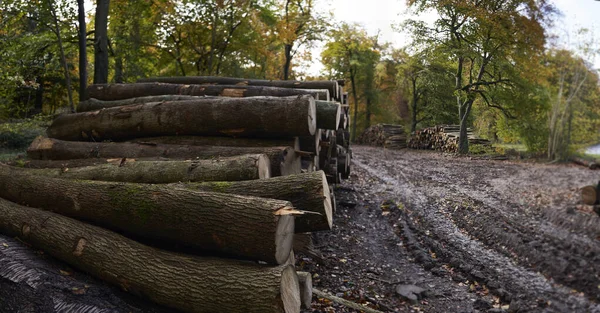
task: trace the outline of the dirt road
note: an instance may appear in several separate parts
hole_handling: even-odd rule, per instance
[[[579,187],[597,182],[600,178],[600,172],[574,166],[477,160],[414,150],[394,151],[358,146],[353,148],[353,173],[350,179],[337,189],[338,207],[333,232],[316,235],[316,245],[326,258],[321,264],[305,258],[301,265],[306,269],[318,272],[316,287],[383,311],[410,312],[600,312],[600,218],[584,206],[576,206]],[[413,303],[395,293],[397,285],[414,285],[427,290]],[[352,312],[325,301],[314,301],[313,312]]]

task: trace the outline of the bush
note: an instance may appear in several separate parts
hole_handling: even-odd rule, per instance
[[[44,135],[46,127],[49,125],[50,117],[44,116],[37,116],[33,118],[21,120],[14,120],[0,125],[0,148],[16,149],[27,147],[37,136]]]

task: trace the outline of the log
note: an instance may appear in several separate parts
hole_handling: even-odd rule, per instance
[[[577,157],[571,157],[571,161],[576,164],[580,165],[585,166],[592,170],[598,169],[600,168],[600,164],[593,160],[588,160],[583,158]]]
[[[287,97],[301,95],[309,95],[317,99],[329,99],[329,92],[326,90],[311,90],[291,88],[284,88],[261,86],[219,85],[197,85],[162,83],[138,83],[134,84],[95,84],[88,86],[87,91],[90,98],[107,101],[112,101],[149,96],[172,95],[204,96],[223,97],[232,97],[236,98],[245,97]]]
[[[216,182],[194,183],[177,184],[177,186],[195,190],[208,191],[232,194],[253,196],[290,201],[295,208],[306,213],[302,215],[296,216],[295,225],[295,233],[318,231],[331,230],[332,224],[332,200],[330,194],[330,190],[323,171],[318,171],[288,176],[257,180],[229,182]]]
[[[118,286],[132,293],[146,298],[159,304],[186,312],[275,312],[279,313],[300,312],[300,305],[298,278],[292,265],[272,267],[241,261],[214,258],[189,256],[163,251],[149,247],[107,230],[80,222],[57,214],[19,205],[0,199],[0,232],[12,236],[16,236],[55,257],[77,268]]]
[[[45,175],[71,179],[94,180],[118,182],[126,182],[160,184],[180,182],[231,181],[262,179],[270,177],[270,161],[266,155],[257,154],[255,155],[245,155],[233,157],[204,160],[182,161],[138,161],[134,159],[118,159],[110,163],[82,167],[44,170]]]
[[[195,191],[171,186],[62,179],[50,177],[43,178],[31,172],[40,170],[22,169],[1,165],[0,170],[0,197],[16,203],[54,211],[60,214],[116,230],[135,237],[148,240],[154,244],[164,244],[170,248],[179,247],[185,250],[190,249],[195,252],[210,251],[252,260],[259,260],[273,264],[280,264],[286,261],[292,248],[294,229],[294,216],[300,211],[292,210],[292,204],[286,201],[211,192]]]
[[[96,111],[62,115],[55,119],[47,130],[48,137],[64,140],[79,141],[102,141],[106,140],[121,141],[144,137],[192,135],[275,138],[285,138],[314,135],[316,130],[316,117],[315,100],[310,96],[296,96],[298,97],[274,98],[261,97],[257,98],[208,98],[200,100],[149,103],[110,108]]]
[[[333,130],[337,130],[340,123],[341,111],[341,107],[338,103],[325,101],[316,101],[317,121],[317,128]]]
[[[301,163],[300,158],[292,147],[241,147],[177,145],[148,143],[110,142],[72,142],[48,138],[38,137],[30,146],[27,151],[29,158],[45,160],[66,160],[96,158],[159,158],[182,159],[210,159],[237,156],[248,154],[266,154],[270,161],[271,176],[280,176],[301,173]]]
[[[163,136],[159,137],[136,138],[127,142],[149,144],[167,144],[180,145],[203,146],[218,146],[241,147],[291,147],[297,150],[301,150],[298,137],[296,137],[285,139],[272,139],[250,138],[217,137],[217,136]]]
[[[581,189],[582,203],[588,205],[593,205],[597,204],[600,200],[598,197],[598,187],[596,186],[586,186]]]
[[[300,291],[301,307],[305,309],[310,309],[311,307],[313,290],[312,283],[312,275],[307,272],[297,272],[299,283]]]
[[[319,153],[320,147],[321,133],[321,129],[317,129],[314,136],[306,136],[298,137],[299,141],[299,150],[301,151],[310,152],[314,154],[314,155],[318,155]]]
[[[106,108],[129,105],[134,104],[154,102],[171,101],[191,100],[195,100],[205,98],[205,96],[174,95],[160,95],[156,96],[149,96],[141,97],[110,101],[100,100],[93,98],[84,101],[80,101],[77,107],[77,112],[85,112],[98,110]]]
[[[341,298],[319,290],[313,287],[313,292],[317,297],[326,299],[331,301],[345,306],[352,309],[367,313],[384,313],[384,312],[367,307],[345,299]]]
[[[313,89],[327,89],[331,97],[339,100],[342,96],[337,94],[338,86],[338,81],[289,81],[267,80],[236,78],[207,76],[187,76],[183,77],[156,77],[141,79],[137,82],[157,82],[181,84],[199,84],[204,85],[208,84],[215,85],[229,85],[252,86],[268,86],[284,88]]]

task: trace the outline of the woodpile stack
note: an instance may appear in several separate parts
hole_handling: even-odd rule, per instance
[[[423,149],[436,150],[451,153],[458,153],[458,141],[460,134],[460,125],[440,125],[419,130],[412,134],[408,142],[408,147],[414,149]],[[469,144],[474,145],[476,144],[481,145],[492,145],[489,140],[479,138],[475,136],[470,128],[468,128],[467,133]]]
[[[349,120],[343,89],[337,81],[286,82],[214,77],[174,77],[149,79],[145,82],[132,84],[91,85],[87,92],[94,98],[81,102],[77,113],[58,116],[47,130],[48,138],[37,138],[30,146],[24,168],[0,165],[0,233],[17,237],[73,266],[157,303],[186,312],[299,312],[301,305],[310,306],[311,285],[310,274],[302,273],[300,281],[295,270],[293,249],[309,249],[310,232],[331,230],[335,201],[330,185],[348,177],[350,171]]]
[[[404,126],[400,125],[386,124],[377,124],[366,129],[358,139],[358,143],[373,146],[380,146],[392,149],[403,149],[407,147],[407,137],[404,130]]]

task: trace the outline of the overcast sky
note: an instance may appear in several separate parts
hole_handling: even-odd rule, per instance
[[[394,31],[391,25],[400,23],[407,18],[411,17],[406,6],[406,0],[317,0],[322,11],[332,10],[337,21],[342,21],[351,23],[355,22],[360,24],[366,28],[370,35],[374,35],[380,32],[380,38],[382,42],[387,41],[399,48],[408,44],[408,35],[402,32]],[[590,0],[554,0],[555,4],[564,16],[556,23],[557,27],[553,31],[559,36],[562,43],[574,45],[576,40],[575,35],[568,35],[583,27],[590,29],[595,37],[596,41],[600,42],[600,1]],[[315,48],[312,55],[315,59],[308,71],[308,75],[317,75],[323,67],[320,61],[320,48]],[[595,61],[596,68],[600,68],[600,56]],[[422,18],[428,20],[435,19],[435,15],[430,15]]]

